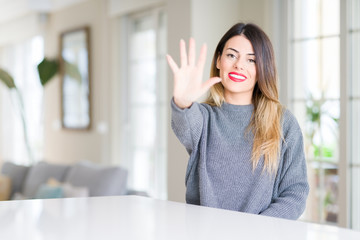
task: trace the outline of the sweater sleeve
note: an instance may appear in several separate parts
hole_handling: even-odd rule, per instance
[[[203,116],[200,108],[200,104],[195,102],[188,108],[184,109],[179,108],[174,102],[172,98],[171,103],[172,114],[171,125],[173,130],[175,134],[179,140],[185,147],[189,154],[193,151],[198,144],[200,139],[203,125]]]
[[[300,127],[295,119],[293,119],[290,129],[285,139],[284,147],[286,148],[282,155],[282,158],[280,162],[278,176],[276,177],[275,186],[275,194],[269,207],[259,214],[263,215],[291,219],[298,219],[304,211],[309,190],[309,187],[307,177],[307,171],[303,143],[303,138]]]

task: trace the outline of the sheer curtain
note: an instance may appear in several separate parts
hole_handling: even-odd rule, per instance
[[[124,163],[129,171],[128,183],[129,187],[133,189],[147,192],[150,196],[163,199],[167,199],[166,188],[166,156],[167,96],[167,86],[165,58],[166,50],[166,17],[163,8],[158,8],[131,15],[127,17],[127,26],[128,32],[127,37],[128,57],[126,69],[127,76],[123,94],[126,100],[124,115],[126,119],[124,124],[123,139],[124,139],[123,154]]]
[[[42,158],[43,138],[42,105],[43,89],[38,78],[37,65],[44,57],[44,44],[42,36],[36,36],[21,42],[11,45],[0,47],[0,66],[11,74],[20,93],[24,107],[24,118],[27,129],[26,133],[28,137],[28,142],[34,161],[38,161]],[[1,120],[0,133],[0,156],[2,160],[8,160],[20,164],[32,164],[26,145],[22,120],[20,113],[21,109],[19,98],[14,90],[10,91],[7,87],[3,85],[0,90],[0,116]]]

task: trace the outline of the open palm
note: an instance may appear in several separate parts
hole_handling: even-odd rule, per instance
[[[174,76],[174,90],[173,94],[175,103],[178,107],[183,108],[187,108],[191,106],[194,101],[195,101],[210,89],[210,87],[217,83],[221,81],[221,79],[217,77],[211,78],[204,82],[202,80],[203,75],[203,71],[206,59],[206,45],[204,44],[201,49],[199,58],[197,63],[195,63],[196,56],[195,55],[195,41],[192,37],[189,42],[189,54],[186,53],[186,48],[184,40],[180,40],[180,56],[181,66],[179,67],[175,62],[171,56],[167,55],[167,60],[169,65],[173,72]]]

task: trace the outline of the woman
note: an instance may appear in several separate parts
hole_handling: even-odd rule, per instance
[[[214,54],[211,69],[211,78],[202,83],[202,76],[206,55],[206,44],[201,49],[199,60],[195,64],[195,41],[190,39],[188,57],[184,41],[180,40],[180,49],[181,67],[178,66],[168,54],[167,59],[174,74],[174,90],[172,102],[172,127],[175,133],[190,155],[186,175],[186,199],[187,203],[257,214],[290,219],[298,219],[304,210],[309,189],[307,178],[302,135],[301,130],[294,116],[278,102],[277,77],[272,45],[266,34],[257,25],[238,23],[228,30],[219,42]],[[210,89],[210,94],[205,103],[200,104],[195,101]]]

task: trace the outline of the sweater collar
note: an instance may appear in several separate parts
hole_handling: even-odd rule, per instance
[[[228,104],[230,103],[223,102],[222,106],[220,107],[224,110],[229,111],[234,111],[246,113],[247,112],[252,113],[254,109],[254,108],[253,104],[245,105],[240,105]]]

